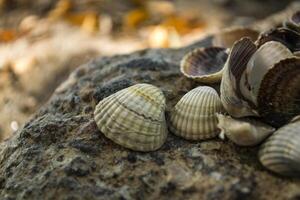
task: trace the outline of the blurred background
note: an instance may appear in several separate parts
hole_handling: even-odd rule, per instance
[[[38,108],[47,101],[57,86],[64,80],[73,69],[95,57],[127,53],[146,48],[178,48],[189,44],[221,29],[234,25],[246,25],[285,8],[293,0],[174,0],[34,0],[0,0],[0,141],[8,138],[22,126]]]

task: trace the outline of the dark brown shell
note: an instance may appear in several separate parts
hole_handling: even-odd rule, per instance
[[[180,66],[181,71],[186,77],[197,80],[197,81],[205,83],[212,83],[220,81],[222,76],[222,70],[227,59],[228,55],[225,48],[217,47],[209,47],[207,48],[202,48],[196,49],[190,52],[184,56],[181,62],[181,68]]]
[[[262,46],[264,44],[269,41],[277,41],[282,43],[283,44],[293,52],[298,51],[300,51],[300,35],[298,32],[285,28],[280,28],[276,29],[273,29],[262,34],[260,36],[256,43],[258,47]]]
[[[256,41],[259,35],[259,33],[257,30],[249,28],[243,27],[234,27],[226,29],[223,30],[219,33],[214,36],[213,41],[213,45],[217,46],[221,46],[227,48],[231,48],[235,42],[239,40],[244,37],[248,37],[252,42]]]
[[[291,119],[295,116],[300,114],[300,57],[293,57],[282,60],[275,64],[273,68],[269,70],[262,80],[258,94],[257,102],[258,104],[258,111],[261,116],[265,119],[265,121],[276,127],[279,127],[285,124]]]

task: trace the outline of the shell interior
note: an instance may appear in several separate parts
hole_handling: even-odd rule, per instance
[[[194,79],[200,82],[208,83],[215,82],[219,82],[221,79],[222,74],[221,70],[223,69],[225,63],[228,56],[225,48],[217,47],[209,47],[207,48],[202,48],[196,49],[190,52],[184,56],[181,62],[181,71],[186,77]]]
[[[256,51],[256,47],[254,43],[248,38],[243,38],[235,43],[226,62],[221,83],[221,99],[222,103],[226,110],[229,114],[235,117],[252,116],[257,116],[257,113],[251,107],[252,102],[246,99],[242,94],[242,90],[240,86],[240,82],[242,78],[242,76],[245,72],[247,65],[251,57],[254,53]],[[243,87],[247,87],[247,85],[243,85]]]

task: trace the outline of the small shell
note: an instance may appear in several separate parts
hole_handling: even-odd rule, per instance
[[[279,42],[283,44],[293,52],[298,51],[300,51],[300,33],[294,31],[289,29],[283,28],[276,28],[278,29],[273,29],[262,34],[260,36],[256,42],[256,43],[258,46],[259,47],[263,45],[265,43],[269,41],[275,41]]]
[[[295,12],[292,16],[291,16],[289,20],[288,20],[283,23],[284,27],[288,28],[289,29],[293,30],[297,32],[300,32],[300,11]]]
[[[242,76],[245,71],[249,60],[256,50],[256,47],[252,41],[248,38],[243,38],[235,43],[231,50],[228,58],[225,64],[222,79],[220,88],[221,92],[221,100],[224,107],[229,114],[235,117],[254,116],[258,115],[256,111],[251,108],[251,102],[244,98],[242,95],[240,87],[240,83]]]
[[[261,146],[258,155],[259,159],[263,166],[272,171],[281,175],[296,177],[294,176],[300,176],[300,120],[299,119],[286,125],[277,130],[272,136],[268,138],[266,142]]]
[[[129,87],[107,97],[100,101],[96,107],[94,114],[94,118],[98,127],[105,136],[120,145],[133,150],[142,151],[152,151],[157,149],[162,146],[162,145],[166,139],[167,134],[167,130],[164,111],[165,111],[165,99],[162,91],[158,88],[149,84],[136,84],[136,85]]]
[[[291,119],[295,116],[300,114],[300,57],[291,57],[293,58],[288,58],[277,63],[267,73],[263,78],[260,87],[258,94],[257,101],[258,106],[257,106],[259,114],[263,117],[265,121],[274,126],[279,127],[287,123]]]
[[[170,120],[170,130],[175,134],[186,139],[193,140],[202,140],[212,138],[218,135],[219,131],[217,127],[217,120],[216,113],[223,112],[223,108],[217,92],[213,88],[205,86],[201,86],[192,90],[183,96],[177,104],[171,113]]]
[[[281,60],[291,57],[293,57],[293,53],[281,43],[275,41],[271,41],[262,45],[253,55],[249,61],[247,67],[245,80],[247,80],[249,87],[245,87],[239,86],[242,88],[249,89],[249,91],[242,91],[243,96],[247,96],[247,99],[250,99],[256,106],[257,104],[257,96],[260,85],[262,80],[264,76],[268,71],[270,69],[274,66],[274,64],[280,61]],[[241,81],[241,85],[245,82]]]
[[[235,119],[229,116],[224,115],[220,114],[217,114],[218,120],[218,126],[221,130],[220,138],[224,138],[224,134],[227,137],[236,144],[242,146],[252,146],[256,145],[260,143],[267,137],[276,130],[272,127],[259,121],[252,119]]]
[[[239,40],[244,37],[248,37],[249,38],[254,42],[258,38],[259,34],[260,33],[256,30],[250,28],[240,27],[233,27],[231,28],[225,29],[220,32],[221,33],[216,34],[214,38],[213,39],[213,46],[219,46],[227,48],[231,48],[235,42]]]
[[[181,66],[180,68],[182,73],[187,77],[203,83],[215,83],[221,81],[222,74],[222,70],[228,56],[225,48],[217,47],[210,47],[206,48],[202,48],[196,49],[190,52],[184,56],[181,62]]]

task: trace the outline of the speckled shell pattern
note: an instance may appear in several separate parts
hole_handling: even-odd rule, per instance
[[[261,163],[268,169],[272,171],[281,175],[289,176],[296,177],[294,176],[300,177],[300,121],[299,119],[296,121],[288,124],[279,129],[269,138],[267,140],[260,148],[258,156]]]
[[[165,117],[165,98],[161,90],[158,88],[149,84],[136,84],[136,85],[129,87],[107,97],[100,101],[96,107],[94,114],[94,117],[98,127],[105,136],[120,145],[133,150],[142,151],[152,151],[158,149],[165,142],[167,135],[167,129]]]
[[[220,130],[217,127],[217,120],[216,113],[224,112],[218,93],[212,88],[207,86],[200,86],[186,93],[179,101],[175,106],[170,115],[170,130],[176,135],[184,138],[190,140],[200,140],[209,139],[217,136]]]

